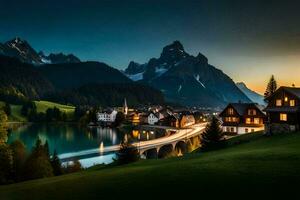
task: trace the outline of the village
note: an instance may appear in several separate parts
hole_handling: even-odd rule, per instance
[[[255,103],[249,103],[237,102],[229,103],[223,110],[219,111],[208,110],[204,111],[199,109],[172,109],[171,107],[155,106],[144,107],[141,109],[136,109],[128,108],[126,99],[125,98],[123,107],[111,108],[107,108],[102,111],[97,113],[98,124],[102,126],[109,126],[116,120],[117,112],[122,112],[126,118],[127,121],[133,125],[150,125],[153,127],[171,127],[179,129],[189,127],[195,124],[208,122],[215,115],[221,122],[222,129],[225,135],[231,136],[262,131],[268,134],[297,131],[299,130],[300,118],[300,88],[283,86],[279,88],[271,95],[267,99],[268,104],[266,106]]]
[[[126,121],[134,126],[141,125],[150,125],[154,127],[157,126],[163,127],[184,128],[188,127],[197,123],[206,122],[208,118],[212,115],[217,115],[217,112],[210,111],[202,112],[196,109],[191,110],[185,109],[174,109],[168,106],[166,107],[157,105],[155,106],[150,106],[146,107],[146,106],[136,109],[128,108],[126,99],[124,99],[124,103],[122,107],[110,108],[103,109],[102,111],[97,113],[98,125],[103,126],[111,126],[115,122],[118,113],[123,113]]]

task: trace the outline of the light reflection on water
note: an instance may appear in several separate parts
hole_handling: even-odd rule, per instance
[[[18,139],[22,141],[25,145],[28,151],[32,149],[35,144],[37,138],[39,137],[43,142],[47,141],[49,145],[50,152],[57,150],[58,154],[62,154],[81,151],[97,148],[101,145],[106,146],[118,145],[123,137],[124,134],[119,131],[115,129],[97,127],[91,128],[81,128],[75,125],[67,124],[33,124],[29,125],[25,125],[11,131],[10,131],[8,139],[8,144]],[[103,160],[103,158],[99,158],[99,162]],[[84,158],[85,162],[88,158]]]
[[[90,128],[81,128],[76,125],[68,124],[30,124],[12,130],[9,134],[8,139],[8,143],[10,143],[17,139],[21,140],[25,145],[28,151],[29,151],[33,148],[38,137],[44,142],[48,141],[50,152],[53,153],[55,149],[59,155],[70,155],[66,158],[61,161],[65,162],[74,159],[78,159],[85,168],[95,164],[110,163],[113,161],[114,154],[101,155],[101,151],[106,147],[120,144],[120,142],[126,137],[131,142],[139,140],[149,140],[166,135],[160,131],[155,132],[151,131],[142,131],[140,130],[130,131],[127,135],[116,129],[96,127]],[[93,149],[99,149],[98,154],[92,154],[74,158],[72,155],[76,152],[88,152]]]

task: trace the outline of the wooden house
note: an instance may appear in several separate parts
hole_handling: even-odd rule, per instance
[[[233,134],[242,134],[246,133],[259,131],[264,130],[264,124],[266,117],[266,116],[260,109],[257,105],[258,104],[250,103],[230,103],[219,115],[222,119],[222,126],[223,132]]]
[[[300,126],[300,88],[292,87],[281,87],[275,91],[274,94],[267,98],[268,104],[266,108],[264,109],[267,114],[267,118],[266,131],[268,133],[287,132],[299,130]]]

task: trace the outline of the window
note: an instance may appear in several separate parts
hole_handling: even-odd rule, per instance
[[[260,119],[258,118],[254,118],[254,124],[260,124]]]
[[[256,130],[252,129],[251,128],[251,132],[254,132]]]
[[[246,118],[246,124],[251,124],[251,118]]]
[[[280,121],[287,121],[287,114],[284,113],[280,113]]]
[[[290,106],[294,107],[295,105],[295,100],[290,100]]]
[[[282,102],[281,99],[277,99],[276,102],[276,106],[282,106]]]
[[[286,102],[288,102],[288,97],[285,97],[284,100]]]
[[[235,117],[225,117],[225,121],[228,122],[237,122],[237,118]]]
[[[256,110],[254,109],[249,109],[248,111],[248,115],[256,115]]]
[[[228,127],[226,127],[226,132],[230,132],[230,128]]]
[[[231,115],[235,114],[234,113],[234,112],[233,108],[229,108],[228,110],[228,114]]]
[[[231,128],[231,132],[234,132],[234,128],[232,126]]]
[[[248,128],[245,128],[245,133],[248,133]]]

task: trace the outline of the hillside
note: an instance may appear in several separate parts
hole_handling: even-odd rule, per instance
[[[57,89],[72,89],[80,87],[87,84],[94,83],[128,83],[133,82],[120,72],[120,71],[109,66],[104,63],[96,62],[82,62],[80,63],[72,63],[56,64],[46,65],[38,68],[41,73],[50,80]]]
[[[129,106],[133,106],[151,104],[164,104],[164,97],[161,92],[146,85],[139,84],[135,83],[114,83],[108,84],[106,83],[102,84],[98,84],[94,83],[92,84],[87,84],[75,89],[65,90],[56,94],[52,96],[46,97],[51,101],[60,102],[64,104],[83,105],[108,106],[122,106],[125,98],[127,99]]]
[[[17,59],[3,56],[0,56],[0,72],[1,70],[0,77],[0,100],[6,100],[11,102],[16,101],[19,99],[24,99],[28,98],[33,99],[38,99],[47,93],[50,93],[54,91],[54,88],[51,82],[38,71],[36,69],[33,65],[21,62]]]
[[[36,103],[37,113],[46,113],[46,111],[48,108],[52,108],[51,109],[55,107],[59,109],[62,112],[66,113],[68,118],[71,119],[72,119],[75,109],[75,107],[73,106],[65,105],[48,101],[34,101],[35,105]],[[9,117],[9,122],[25,122],[29,121],[21,114],[22,105],[18,105],[10,104],[11,110],[11,114]],[[0,101],[0,108],[2,108],[5,104],[4,102]]]
[[[73,113],[75,109],[75,107],[73,106],[65,105],[57,103],[46,101],[34,101],[35,105],[36,104],[38,114],[39,113],[44,113],[48,110],[47,109],[56,107],[57,108],[62,112],[69,113]]]
[[[128,78],[119,71],[103,63],[95,62],[68,63],[60,64],[52,64],[36,66],[22,62],[15,58],[0,56],[0,69],[3,73],[0,74],[0,101],[4,101],[16,105],[20,105],[29,100],[46,100],[58,102],[65,104],[82,105],[99,105],[103,106],[122,105],[124,98],[128,98],[130,105],[145,104],[164,103],[164,98],[161,92],[148,86],[135,83]]]
[[[298,194],[298,188],[300,181],[300,134],[295,134],[281,135],[270,137],[264,137],[258,134],[250,134],[232,139],[233,146],[220,150],[212,152],[199,154],[192,154],[179,158],[160,160],[147,160],[125,166],[110,168],[95,167],[95,168],[84,172],[57,177],[38,180],[0,187],[0,199],[28,199],[32,200],[37,199],[100,199],[107,198],[136,199],[153,198],[158,199],[165,196],[185,199],[192,196],[196,199],[200,199],[205,197],[214,198],[222,198],[226,195],[233,199],[263,198],[268,199],[276,197],[288,198]]]
[[[186,52],[182,44],[178,41],[174,41],[173,43],[164,47],[159,58],[151,58],[146,64],[140,64],[132,61],[125,70],[124,73],[133,80],[142,82],[152,86],[162,91],[168,101],[174,102],[189,106],[198,106],[221,107],[230,102],[236,102],[241,101],[246,102],[250,102],[250,99],[242,92],[238,89],[232,79],[220,70],[208,63],[208,59],[200,53],[196,56],[191,55]]]

